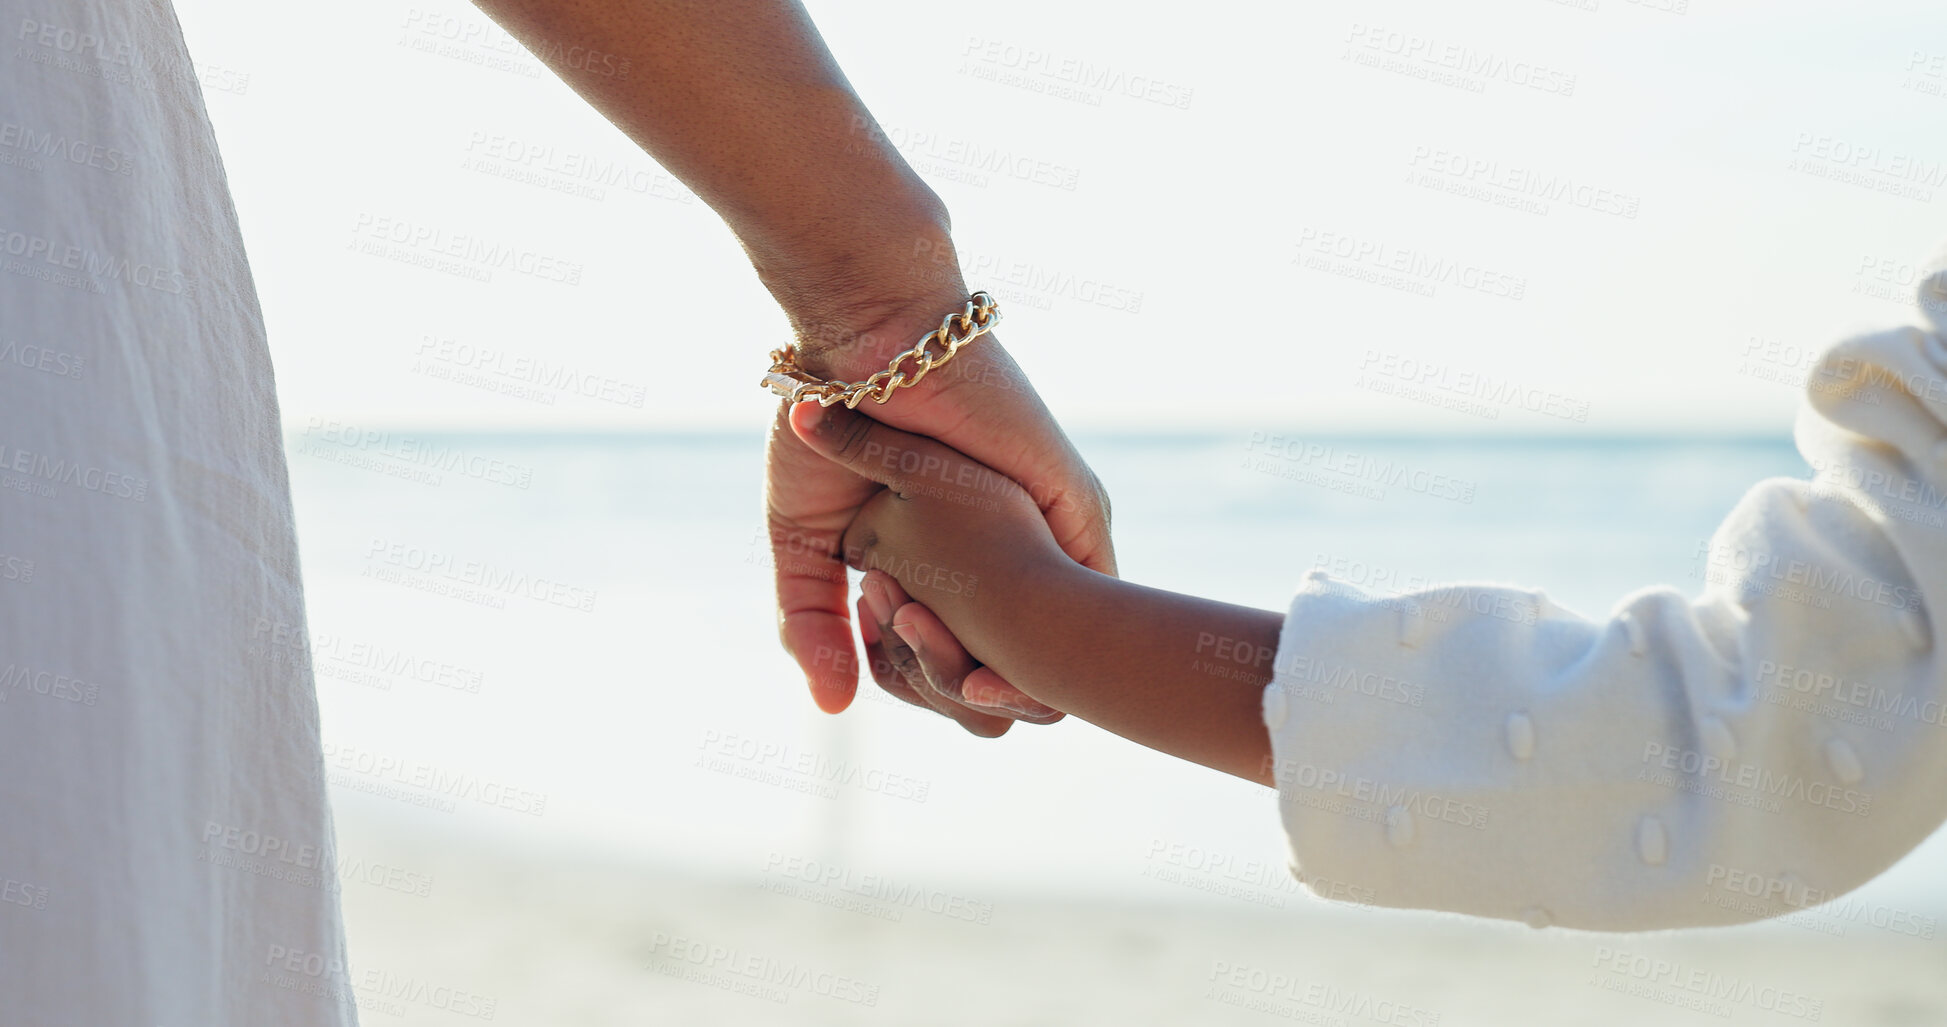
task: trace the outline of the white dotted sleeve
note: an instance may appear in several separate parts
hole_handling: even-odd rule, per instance
[[[1627,597],[1598,622],[1552,605],[1541,592],[1497,585],[1465,585],[1377,597],[1313,571],[1292,601],[1263,705],[1294,873],[1320,896],[1599,930],[1637,930],[1741,922],[1817,905],[1871,880],[1947,820],[1947,686],[1937,654],[1941,624],[1931,613],[1947,596],[1947,348],[1941,340],[1947,273],[1937,273],[1921,289],[1935,330],[1904,328],[1847,340],[1829,349],[1811,375],[1795,436],[1815,478],[1765,480],[1751,489],[1698,554],[1707,582],[1697,598],[1660,586]]]

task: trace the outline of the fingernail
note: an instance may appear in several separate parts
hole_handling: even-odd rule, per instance
[[[916,653],[921,651],[918,633],[912,624],[900,624],[896,623],[892,625],[893,631]]]
[[[1004,701],[998,704],[996,708],[1003,709],[1020,717],[1030,719],[1041,719],[1054,716],[1057,711],[1028,699],[1022,702]]]
[[[834,408],[825,406],[814,401],[807,401],[816,404],[818,408],[814,425],[814,433],[821,435],[830,435],[836,430],[840,413]]]
[[[973,705],[1006,711],[1020,717],[1041,718],[1053,716],[1057,711],[1038,703],[1022,693],[986,685],[977,696],[963,689],[963,701]]]
[[[861,582],[861,591],[876,621],[883,624],[890,620],[892,612],[890,601],[881,581],[869,576]]]

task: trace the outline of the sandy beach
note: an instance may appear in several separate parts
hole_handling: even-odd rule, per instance
[[[922,885],[906,890],[785,862],[758,876],[704,872],[421,831],[341,797],[340,849],[394,868],[389,877],[370,870],[343,886],[354,990],[366,1025],[451,1025],[474,1022],[562,1027],[622,1025],[917,1024],[1309,1024],[1340,1025],[1801,1023],[1911,1025],[1947,1023],[1943,939],[1911,936],[1881,909],[1806,915],[1783,923],[1677,934],[1603,935],[1326,903],[1270,879],[1246,882],[1180,868],[1150,902]]]
[[[476,516],[459,489],[415,502],[381,477],[314,460],[298,462],[300,495],[314,503],[306,554],[351,957],[350,984],[368,1025],[917,1024],[1310,1024],[1403,1027],[1466,1024],[1947,1024],[1945,839],[1938,839],[1838,906],[1767,925],[1677,934],[1610,936],[1322,902],[1289,879],[1275,806],[1266,790],[1171,760],[1076,722],[980,741],[869,688],[843,718],[817,715],[768,632],[775,616],[747,499],[759,439],[711,441],[647,438],[575,445],[497,440],[494,451],[553,473],[556,485]],[[1312,548],[1398,580],[1461,580],[1490,571],[1548,585],[1559,601],[1590,612],[1645,581],[1686,581],[1695,544],[1750,481],[1789,470],[1792,452],[1780,445],[1450,447],[1440,462],[1481,485],[1478,504],[1404,504],[1377,521],[1362,500],[1319,491],[1302,517],[1291,513],[1290,485],[1232,466],[1243,438],[1093,444],[1103,469],[1129,485],[1121,528],[1132,578],[1277,609]],[[592,613],[524,600],[489,608],[376,579],[371,537],[416,540],[498,566],[533,568],[600,594]],[[1619,505],[1603,472],[1671,481],[1681,504]],[[641,515],[667,481],[717,480],[696,509]],[[478,690],[390,673],[367,656],[400,652]],[[1310,549],[1268,559],[1295,532]],[[370,760],[412,771],[362,772]]]

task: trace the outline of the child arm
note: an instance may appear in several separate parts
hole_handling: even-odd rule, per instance
[[[1938,512],[1947,500],[1947,303],[1927,308],[1936,332],[1904,328],[1849,339],[1830,349],[1810,378],[1796,440],[1816,476],[1758,483],[1698,552],[1706,584],[1697,597],[1663,586],[1625,596],[1605,617],[1587,618],[1528,588],[1457,584],[1395,597],[1373,594],[1316,572],[1307,575],[1283,619],[1261,708],[1294,871],[1320,894],[1355,895],[1370,905],[1437,910],[1595,930],[1626,931],[1736,923],[1805,909],[1836,899],[1886,869],[1947,821],[1947,673],[1940,649],[1940,596],[1947,593],[1947,537]],[[1029,652],[1063,636],[1055,610],[1025,575],[1002,576],[1018,610],[985,610],[963,621],[970,650],[1004,660],[1015,639],[983,636],[986,625],[1007,623]],[[1206,640],[1061,587],[1062,606],[1140,626],[1111,639],[1154,660]],[[1023,666],[1017,682],[1030,690],[1057,688]],[[912,596],[945,611],[956,597],[936,591]],[[1222,636],[1221,622],[1191,622],[1192,630]],[[1196,732],[1161,747],[1199,745]],[[1947,270],[1928,280],[1947,296]]]
[[[846,559],[854,568],[889,573],[923,609],[907,606],[893,621],[912,625],[918,658],[928,659],[928,640],[956,636],[968,651],[1033,699],[1146,746],[1268,786],[1273,783],[1261,706],[1263,688],[1270,680],[1282,615],[1136,585],[1089,570],[1066,556],[1048,529],[1047,519],[1022,486],[931,439],[900,432],[851,411],[806,404],[793,413],[793,426],[819,452],[889,487],[861,510],[844,539]]]

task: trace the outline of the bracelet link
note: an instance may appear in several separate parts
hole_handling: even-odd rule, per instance
[[[921,338],[913,347],[894,356],[885,368],[860,383],[820,379],[799,367],[794,344],[771,352],[772,366],[759,384],[782,398],[795,402],[815,397],[824,408],[843,401],[850,410],[869,397],[883,405],[895,390],[918,384],[932,370],[950,361],[961,348],[994,328],[1001,319],[997,301],[985,291],[974,292],[961,311],[945,314],[938,329]],[[901,367],[909,360],[916,362],[916,370],[910,374]],[[936,355],[929,347],[938,340],[944,348]]]

